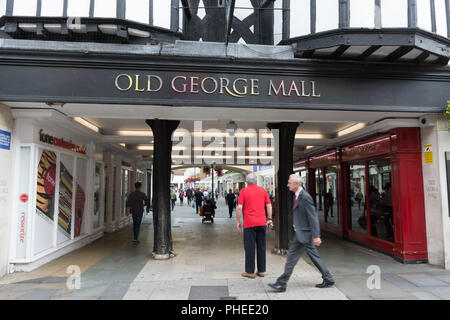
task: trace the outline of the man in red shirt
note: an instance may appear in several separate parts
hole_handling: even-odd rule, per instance
[[[248,186],[240,191],[236,215],[236,224],[239,231],[241,230],[241,223],[240,219],[243,212],[244,245],[245,251],[245,271],[242,276],[250,278],[255,278],[255,245],[256,243],[257,267],[257,275],[263,278],[266,266],[266,226],[272,225],[272,206],[268,194],[264,188],[257,186],[257,180],[255,174],[249,173],[246,179]],[[265,208],[267,208],[267,219],[265,209]]]

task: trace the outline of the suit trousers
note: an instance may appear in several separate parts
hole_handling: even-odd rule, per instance
[[[266,226],[255,226],[257,227],[244,228],[244,237],[245,259],[245,273],[255,273],[255,245],[256,243],[256,248],[257,268],[258,272],[265,272],[266,266]]]
[[[334,280],[324,263],[320,257],[319,253],[315,245],[312,241],[309,243],[303,244],[298,241],[295,237],[288,251],[286,264],[284,273],[278,278],[276,282],[282,286],[286,287],[287,283],[291,276],[294,268],[305,250],[313,263],[321,273],[324,280],[334,282]]]

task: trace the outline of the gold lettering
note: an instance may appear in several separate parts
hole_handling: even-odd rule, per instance
[[[311,81],[312,87],[312,96],[315,97],[319,97],[321,96],[320,92],[318,95],[316,95],[315,90],[315,81]]]
[[[295,91],[297,96],[300,96],[300,94],[297,87],[296,82],[293,80],[290,88],[288,96],[291,96],[291,92],[294,90]]]
[[[140,92],[144,91],[145,89],[142,88],[141,90],[139,87],[139,77],[140,77],[139,75],[135,75],[135,91]]]
[[[147,75],[148,80],[147,87],[147,91],[150,92],[157,92],[162,89],[163,81],[161,77],[154,75]],[[159,87],[156,89],[151,89],[151,79],[155,79],[159,81]]]
[[[305,91],[305,81],[301,81],[302,87],[302,95],[300,96],[305,97],[309,97],[310,95],[311,94],[306,94]]]
[[[181,93],[185,93],[186,91],[186,85],[187,84],[183,83],[183,88],[182,90],[178,90],[175,86],[175,82],[177,79],[181,79],[186,80],[187,78],[183,76],[177,76],[173,78],[171,83],[172,89],[176,92]]]
[[[240,95],[246,95],[247,93],[247,79],[239,78],[235,80],[234,80],[233,84],[233,88],[234,92],[235,92]],[[244,91],[242,92],[239,91],[236,86],[237,82],[238,82],[241,81],[245,83],[245,85],[243,87]]]
[[[278,91],[275,87],[272,81],[273,80],[270,80],[269,87],[269,91],[268,95],[271,96],[272,94],[272,89],[275,94],[275,95],[279,95],[279,94],[282,89],[283,96],[286,96],[285,87],[285,85],[284,80],[282,80],[278,88]]]
[[[201,88],[203,92],[207,94],[211,94],[215,92],[218,88],[218,81],[211,77],[205,77],[201,82]],[[205,83],[207,80],[211,80],[214,86],[213,85],[213,90],[209,91],[207,89],[206,90]]]
[[[257,79],[250,79],[251,83],[251,95],[259,95],[259,90],[258,92],[259,86],[259,80]]]
[[[117,76],[115,80],[115,85],[118,90],[123,91],[128,91],[132,87],[133,83],[132,77],[127,74],[121,74]],[[129,83],[128,87],[127,88],[123,88],[121,86],[120,88],[119,81],[121,77],[126,77],[128,79]]]

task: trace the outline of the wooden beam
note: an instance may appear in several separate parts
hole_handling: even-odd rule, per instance
[[[408,28],[417,28],[417,0],[408,0]]]
[[[339,0],[339,28],[348,28],[350,25],[350,1],[348,0]]]
[[[7,0],[6,5],[6,15],[8,16],[12,16],[13,14],[14,4],[14,0]]]
[[[234,11],[236,0],[231,0],[231,1],[228,18],[227,30],[226,35],[225,44],[228,45],[231,32],[233,19],[234,15]]]
[[[312,34],[316,33],[316,0],[310,0],[310,34]]]
[[[290,38],[290,0],[283,0],[282,9],[283,7],[282,16],[283,21],[282,28],[282,40],[285,40]]]
[[[126,1],[124,0],[115,0],[117,1],[116,8],[116,18],[121,19],[125,19],[126,13]]]
[[[189,21],[192,17],[192,14],[190,8],[189,1],[187,0],[181,0],[181,1],[184,11],[186,17]]]

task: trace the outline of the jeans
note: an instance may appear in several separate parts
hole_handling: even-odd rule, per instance
[[[133,215],[133,224],[134,240],[138,240],[139,235],[140,227],[142,220],[143,214],[139,214],[137,215]]]
[[[244,237],[245,259],[245,273],[255,273],[255,244],[256,248],[257,268],[258,272],[265,272],[266,266],[266,226],[255,226],[257,227],[244,228]]]

